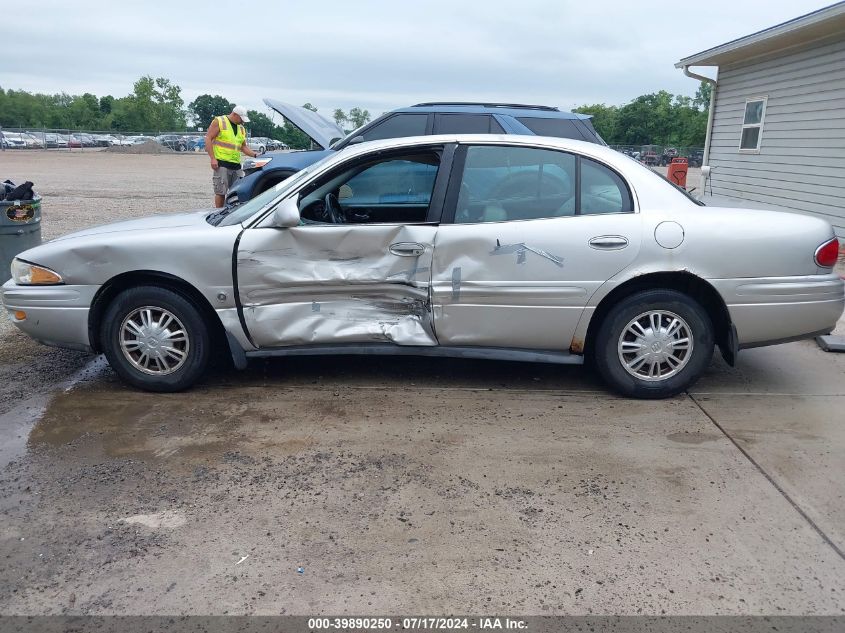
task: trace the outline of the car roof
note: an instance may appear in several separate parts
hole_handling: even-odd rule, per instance
[[[518,146],[522,145],[574,152],[610,165],[615,168],[628,171],[641,167],[640,163],[621,153],[606,146],[591,142],[567,138],[532,135],[498,134],[441,134],[409,137],[400,137],[363,142],[347,146],[337,152],[341,160],[374,150],[394,150],[411,149],[421,146],[436,146],[450,143],[488,145],[492,144]]]
[[[386,150],[408,148],[427,145],[441,145],[449,143],[470,144],[488,144],[521,145],[551,148],[572,151],[610,163],[616,163],[621,157],[625,161],[632,161],[629,157],[609,147],[586,141],[567,138],[532,135],[498,134],[439,134],[433,135],[389,138],[358,143],[346,147],[338,153],[348,157],[373,150],[384,149]]]
[[[515,117],[549,118],[556,119],[575,119],[584,120],[592,117],[588,115],[563,111],[550,106],[503,103],[444,102],[427,102],[391,111],[397,113],[418,113],[422,112],[468,114],[488,114],[492,113]]]

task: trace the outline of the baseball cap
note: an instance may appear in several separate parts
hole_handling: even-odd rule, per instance
[[[247,114],[247,110],[244,106],[238,105],[234,107],[232,112],[237,115],[241,118],[243,122],[251,122]]]

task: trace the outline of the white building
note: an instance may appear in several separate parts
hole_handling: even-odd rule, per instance
[[[812,214],[829,219],[840,237],[845,236],[845,1],[682,59],[675,65],[694,79],[708,79],[688,70],[692,67],[715,67],[717,71],[710,107],[704,163],[712,168],[704,193],[713,195],[714,203],[725,204],[724,198],[742,198],[745,206],[780,207]]]

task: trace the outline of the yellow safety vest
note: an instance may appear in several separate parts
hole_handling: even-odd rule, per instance
[[[244,126],[240,125],[235,126],[237,131],[234,130],[227,116],[216,116],[219,128],[219,133],[212,142],[213,152],[215,159],[235,163],[240,163],[240,150],[246,138]]]

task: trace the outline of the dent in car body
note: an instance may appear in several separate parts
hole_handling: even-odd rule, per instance
[[[545,219],[473,224],[443,224],[438,230],[432,270],[432,291],[435,327],[440,345],[478,345],[568,351],[574,330],[585,304],[596,289],[635,259],[640,243],[641,221],[638,213],[613,216],[554,217]],[[608,233],[611,226],[615,232],[624,233],[629,241],[627,248],[597,254],[589,245],[590,238]]]
[[[282,230],[265,228],[249,229],[242,235],[237,256],[240,300],[249,332],[256,345],[273,347],[319,343],[390,342],[401,345],[437,345],[431,320],[429,295],[431,258],[437,227],[428,225],[362,225],[308,225]],[[423,248],[422,255],[402,256],[391,252],[391,246],[404,243],[420,244]]]

